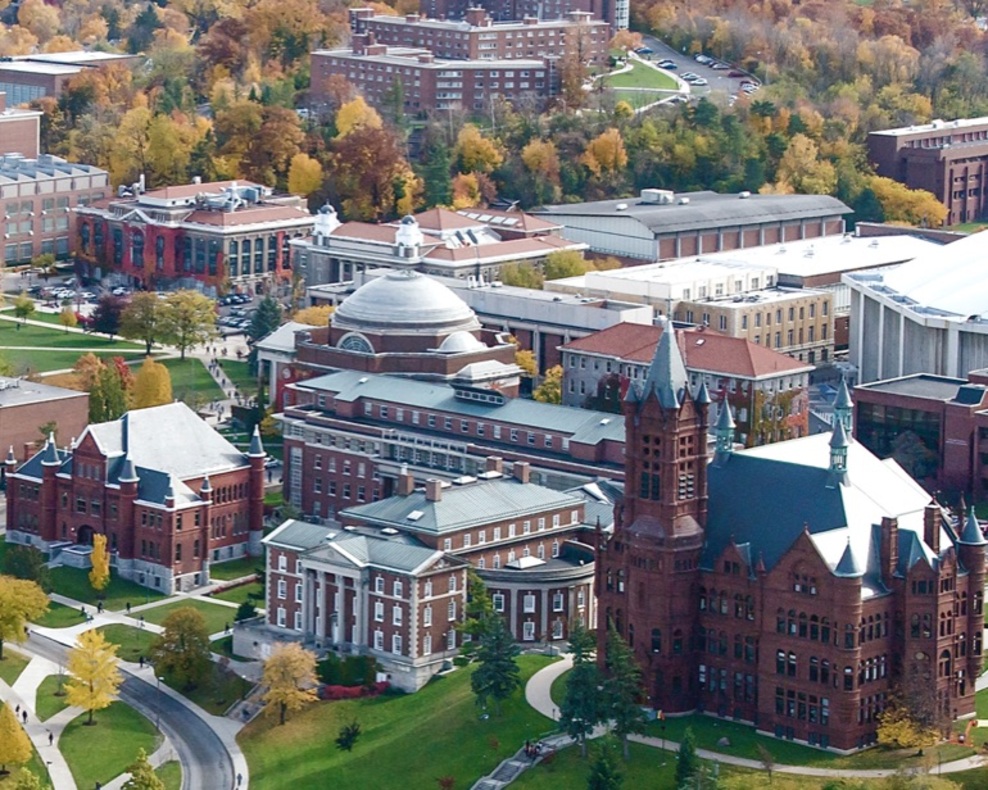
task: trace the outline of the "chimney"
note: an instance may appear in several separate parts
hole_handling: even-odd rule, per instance
[[[881,571],[887,583],[894,573],[898,563],[898,530],[897,519],[883,516],[880,528],[880,555]]]
[[[941,515],[940,507],[934,498],[925,508],[924,513],[924,541],[937,556],[940,552],[940,537]]]
[[[397,495],[402,496],[407,496],[414,492],[415,486],[414,476],[407,470],[407,467],[402,467],[397,479]]]
[[[531,471],[529,463],[524,461],[514,461],[512,472],[515,479],[524,484],[528,484],[530,481],[530,475]]]
[[[420,17],[418,13],[407,13],[405,17],[406,23],[410,24],[414,24],[418,22]]]
[[[439,479],[431,478],[426,480],[425,489],[425,494],[426,501],[433,502],[439,502],[442,498],[442,484]]]
[[[466,10],[465,21],[472,27],[484,27],[487,15],[485,9],[482,7],[471,7]]]
[[[495,456],[486,457],[485,466],[485,471],[490,472],[503,473],[503,458]]]

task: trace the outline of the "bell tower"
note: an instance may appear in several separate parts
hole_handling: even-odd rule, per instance
[[[614,534],[600,549],[598,579],[601,657],[610,624],[630,642],[645,673],[645,684],[652,706],[671,713],[695,709],[697,694],[691,643],[698,616],[697,591],[700,558],[707,515],[707,442],[709,395],[703,382],[692,395],[675,330],[667,323],[643,383],[632,382],[623,405],[626,429],[625,452],[625,494],[616,508]]]

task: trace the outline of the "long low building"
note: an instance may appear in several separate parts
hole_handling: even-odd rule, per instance
[[[736,194],[720,194],[710,191],[679,193],[661,189],[643,189],[638,197],[570,204],[548,205],[530,212],[563,225],[566,239],[587,243],[594,252],[645,261],[656,261],[844,233],[844,216],[852,210],[834,197],[815,195],[766,195],[743,192]]]

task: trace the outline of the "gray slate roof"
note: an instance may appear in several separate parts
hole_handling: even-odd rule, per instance
[[[349,371],[339,371],[301,382],[298,386],[319,391],[333,392],[338,401],[356,401],[363,398],[383,401],[411,408],[428,409],[484,419],[513,423],[520,428],[570,435],[572,441],[592,445],[604,439],[624,442],[624,416],[516,398],[507,398],[502,405],[455,399],[453,388],[442,384]]]
[[[339,528],[321,525],[295,519],[289,519],[284,522],[273,531],[262,539],[262,543],[293,549],[299,551],[304,551],[324,543]]]
[[[532,483],[524,484],[511,477],[477,482],[443,489],[440,501],[428,501],[424,491],[416,491],[407,496],[395,496],[379,501],[345,509],[340,514],[341,519],[368,522],[415,532],[442,534],[503,519],[520,518],[554,508],[573,507],[582,504],[582,499],[569,494],[552,490]],[[416,518],[409,519],[409,514],[422,514]]]
[[[670,204],[645,203],[635,198],[630,198],[570,204],[550,205],[530,211],[534,215],[552,218],[564,224],[566,215],[588,217],[630,218],[644,225],[655,234],[716,228],[734,224],[775,223],[829,215],[851,214],[851,209],[835,198],[821,195],[770,195],[752,194],[743,200],[737,194],[720,194],[710,191],[676,194],[676,200]],[[690,202],[682,205],[677,202],[685,196]],[[627,207],[620,210],[616,207],[623,204]]]

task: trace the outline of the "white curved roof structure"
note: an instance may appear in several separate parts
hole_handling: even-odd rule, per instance
[[[464,353],[474,351],[482,350],[486,348],[484,344],[467,331],[460,330],[452,333],[443,340],[438,350],[442,353]]]

